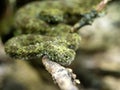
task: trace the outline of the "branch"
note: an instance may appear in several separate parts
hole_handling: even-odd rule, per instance
[[[109,1],[112,1],[110,0],[102,0],[97,6],[96,10],[98,11],[98,12],[103,10]]]
[[[46,57],[43,57],[42,61],[47,71],[52,75],[53,79],[58,85],[61,90],[78,90],[78,87],[77,89],[76,84],[79,84],[80,82],[77,78],[76,80],[76,75],[72,73],[72,70],[67,68],[65,68],[57,63],[50,60]]]
[[[86,25],[91,25],[93,22],[95,18],[99,16],[99,12],[103,10],[109,1],[112,1],[110,0],[102,0],[96,7],[96,9],[91,11],[91,12],[84,14],[80,21],[74,25],[71,29],[71,33],[77,32],[80,28]]]

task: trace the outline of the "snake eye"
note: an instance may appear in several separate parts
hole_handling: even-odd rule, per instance
[[[53,8],[55,9],[51,8],[50,9],[46,9],[46,10],[40,12],[39,17],[40,19],[50,24],[57,24],[61,22],[63,22],[64,18],[63,16],[63,12],[61,10],[57,9]]]

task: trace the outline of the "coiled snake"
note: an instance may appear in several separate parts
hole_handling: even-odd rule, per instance
[[[25,60],[41,58],[45,55],[51,60],[56,62],[62,65],[68,65],[74,60],[75,56],[75,49],[76,51],[79,47],[80,41],[81,39],[78,33],[70,33],[70,31],[72,27],[72,25],[80,19],[81,13],[80,15],[81,10],[81,6],[78,3],[71,0],[64,0],[67,2],[65,2],[58,0],[54,1],[45,1],[33,2],[19,9],[15,17],[15,26],[17,30],[16,29],[15,35],[18,35],[8,40],[8,41],[5,45],[5,51],[12,57],[20,59],[27,59]],[[74,0],[76,1],[78,0]]]

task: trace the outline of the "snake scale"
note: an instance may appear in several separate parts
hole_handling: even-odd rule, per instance
[[[37,59],[41,58],[45,55],[51,60],[56,62],[62,65],[69,65],[74,59],[76,54],[75,52],[79,47],[79,43],[80,45],[81,37],[77,34],[79,33],[70,33],[70,31],[72,27],[72,25],[80,19],[81,13],[83,9],[80,8],[83,6],[80,6],[79,0],[65,0],[64,2],[61,0],[54,0],[52,1],[38,1],[30,3],[20,8],[17,12],[15,16],[15,19],[14,24],[16,28],[15,36],[16,34],[16,36],[8,40],[5,45],[5,50],[8,55],[14,58],[28,60],[33,59]]]

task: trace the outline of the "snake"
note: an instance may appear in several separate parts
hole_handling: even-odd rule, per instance
[[[81,38],[79,34],[77,33],[70,33],[72,26],[78,19],[80,19],[81,14],[81,10],[82,10],[80,5],[79,0],[65,0],[64,2],[61,0],[54,0],[52,1],[35,1],[26,5],[22,7],[16,12],[14,21],[14,25],[16,29],[16,30],[14,33],[15,36],[8,40],[5,44],[5,50],[8,55],[13,58],[17,59],[28,60],[39,59],[43,57],[43,56],[47,56],[49,59],[50,60],[54,61],[62,65],[70,65],[73,60],[75,59],[76,51],[79,47],[80,46]]]

